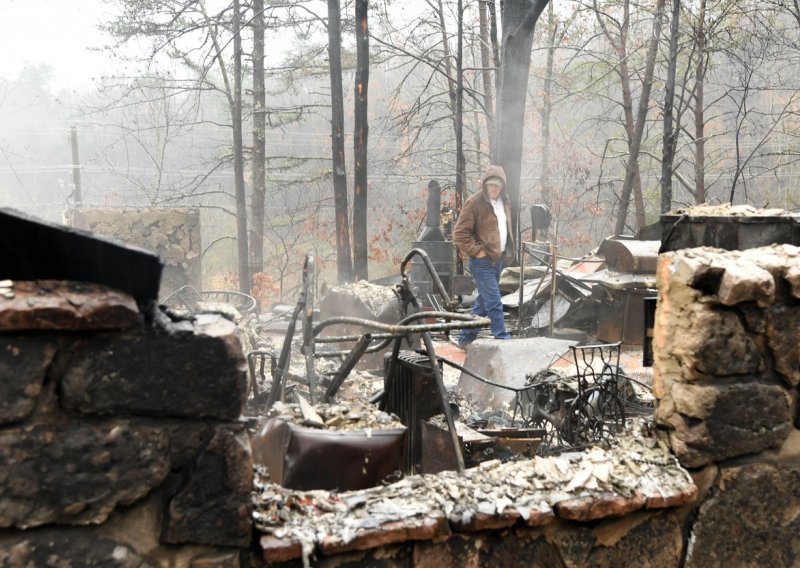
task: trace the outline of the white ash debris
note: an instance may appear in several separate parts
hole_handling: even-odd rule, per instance
[[[336,400],[347,401],[364,401],[383,389],[383,377],[377,375],[373,372],[353,368],[345,379],[336,395]],[[345,356],[325,358],[316,358],[313,363],[320,387],[319,391],[323,393],[327,385],[326,380],[331,382],[340,368],[341,368]],[[298,340],[297,344],[293,345],[292,356],[289,368],[289,373],[294,376],[303,377],[307,375],[305,357],[301,354],[302,341]],[[308,387],[297,383],[297,388],[304,396],[308,397]]]
[[[636,496],[663,497],[678,494],[694,494],[694,481],[664,445],[639,426],[619,438],[610,449],[592,448],[588,451],[503,463],[496,460],[485,462],[460,474],[449,470],[435,475],[413,475],[390,485],[351,492],[293,491],[268,482],[261,469],[256,470],[253,519],[261,532],[302,543],[304,550],[311,550],[326,538],[350,542],[359,530],[379,527],[383,524],[443,515],[455,526],[467,525],[478,515],[519,515],[525,522],[533,515],[547,514],[556,503],[570,499],[616,495],[628,498]]]
[[[672,210],[666,215],[687,215],[691,217],[753,217],[796,216],[796,214],[783,209],[776,208],[766,209],[759,209],[749,205],[731,205],[729,202],[724,204],[714,205],[704,204]]]
[[[461,423],[471,428],[491,430],[500,430],[515,426],[511,415],[507,415],[501,410],[473,408],[466,417],[459,412],[453,412],[453,417],[455,422]],[[425,422],[429,424],[444,430],[449,430],[444,413],[433,416]]]
[[[340,286],[330,286],[329,292],[342,292],[347,291],[357,298],[376,316],[382,312],[387,304],[397,301],[398,297],[397,293],[393,287],[379,285],[371,283],[365,280],[361,280],[354,284],[347,284]]]
[[[455,405],[454,417],[465,424],[470,425],[480,423],[482,427],[491,428],[502,428],[510,426],[514,422],[513,409],[511,403],[497,403],[493,404],[493,400],[485,401],[478,400],[473,393],[463,393],[455,388],[446,392],[452,409]],[[446,428],[446,423],[443,414],[432,417],[428,422]]]
[[[215,313],[223,316],[238,324],[242,321],[242,315],[239,310],[229,303],[223,302],[198,302],[198,306],[197,313]]]
[[[15,293],[13,290],[13,281],[9,279],[0,280],[0,297],[7,299],[12,299],[15,297]]]
[[[312,406],[321,421],[316,419],[310,420],[299,404],[292,404],[277,402],[267,414],[267,418],[276,418],[291,423],[307,427],[353,431],[366,431],[397,428],[404,429],[405,427],[395,416],[379,410],[372,404],[364,403],[319,404]]]
[[[339,401],[360,401],[367,400],[377,393],[383,390],[384,386],[384,378],[378,375],[373,372],[354,369],[349,374],[336,396]]]

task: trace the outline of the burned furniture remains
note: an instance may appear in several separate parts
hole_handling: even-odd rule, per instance
[[[160,302],[170,310],[181,312],[184,315],[194,315],[200,312],[219,312],[223,315],[235,315],[233,319],[257,313],[257,301],[251,296],[241,292],[226,290],[207,290],[199,291],[190,285],[184,285],[177,289]]]
[[[489,325],[489,319],[447,311],[421,311],[421,305],[414,292],[408,267],[412,258],[418,257],[429,274],[430,282],[441,298],[445,307],[451,310],[455,305],[443,285],[429,257],[422,249],[412,249],[402,262],[400,269],[402,282],[396,289],[405,315],[396,325],[346,316],[330,318],[318,323],[314,323],[313,288],[313,255],[308,255],[305,260],[301,294],[292,314],[280,355],[265,351],[250,354],[249,359],[251,371],[266,369],[266,360],[270,361],[271,381],[269,390],[256,393],[257,401],[267,412],[279,400],[284,401],[291,381],[307,386],[309,398],[312,404],[322,401],[332,403],[338,391],[362,355],[392,346],[391,356],[386,369],[385,392],[392,391],[397,371],[397,362],[402,341],[413,334],[421,336],[433,374],[437,402],[446,419],[459,471],[464,470],[464,463],[446,393],[440,368],[433,346],[431,334],[437,332],[447,333],[466,328],[484,327]],[[302,343],[300,351],[306,361],[304,377],[291,374],[289,368],[293,341],[298,319],[302,322]],[[314,364],[315,359],[345,357],[338,370],[320,380]],[[360,334],[337,336],[323,336],[321,332],[337,324],[364,329]],[[350,349],[324,349],[335,344],[350,344]],[[371,402],[381,402],[385,393],[379,393]]]
[[[502,300],[505,307],[516,313],[517,322],[514,328],[518,336],[538,336],[546,333],[549,338],[554,336],[556,324],[571,313],[580,312],[580,308],[591,293],[591,287],[575,277],[558,268],[558,248],[547,242],[535,242],[521,242],[520,247],[520,284],[516,292],[504,296]],[[526,256],[533,260],[532,266],[526,266]]]

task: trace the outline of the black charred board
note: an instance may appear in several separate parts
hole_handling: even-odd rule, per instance
[[[103,284],[130,294],[141,307],[157,301],[163,264],[157,255],[144,249],[95,235],[89,232],[47,222],[7,208],[0,208],[0,279],[33,280],[48,279],[81,281]]]

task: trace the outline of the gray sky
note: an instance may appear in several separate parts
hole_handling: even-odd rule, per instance
[[[27,64],[48,64],[54,69],[53,89],[78,89],[89,84],[93,77],[97,77],[110,70],[113,65],[106,54],[89,52],[88,48],[102,45],[104,41],[103,35],[97,28],[105,9],[102,0],[0,0],[0,76],[13,77]]]

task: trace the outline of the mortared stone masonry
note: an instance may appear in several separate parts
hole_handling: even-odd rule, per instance
[[[246,396],[245,362],[233,323],[219,316],[203,315],[192,321],[173,322],[160,313],[149,326],[130,296],[98,284],[52,281],[13,282],[13,297],[0,297],[0,566],[240,566],[252,541],[250,504],[253,478],[249,439],[240,417]]]

